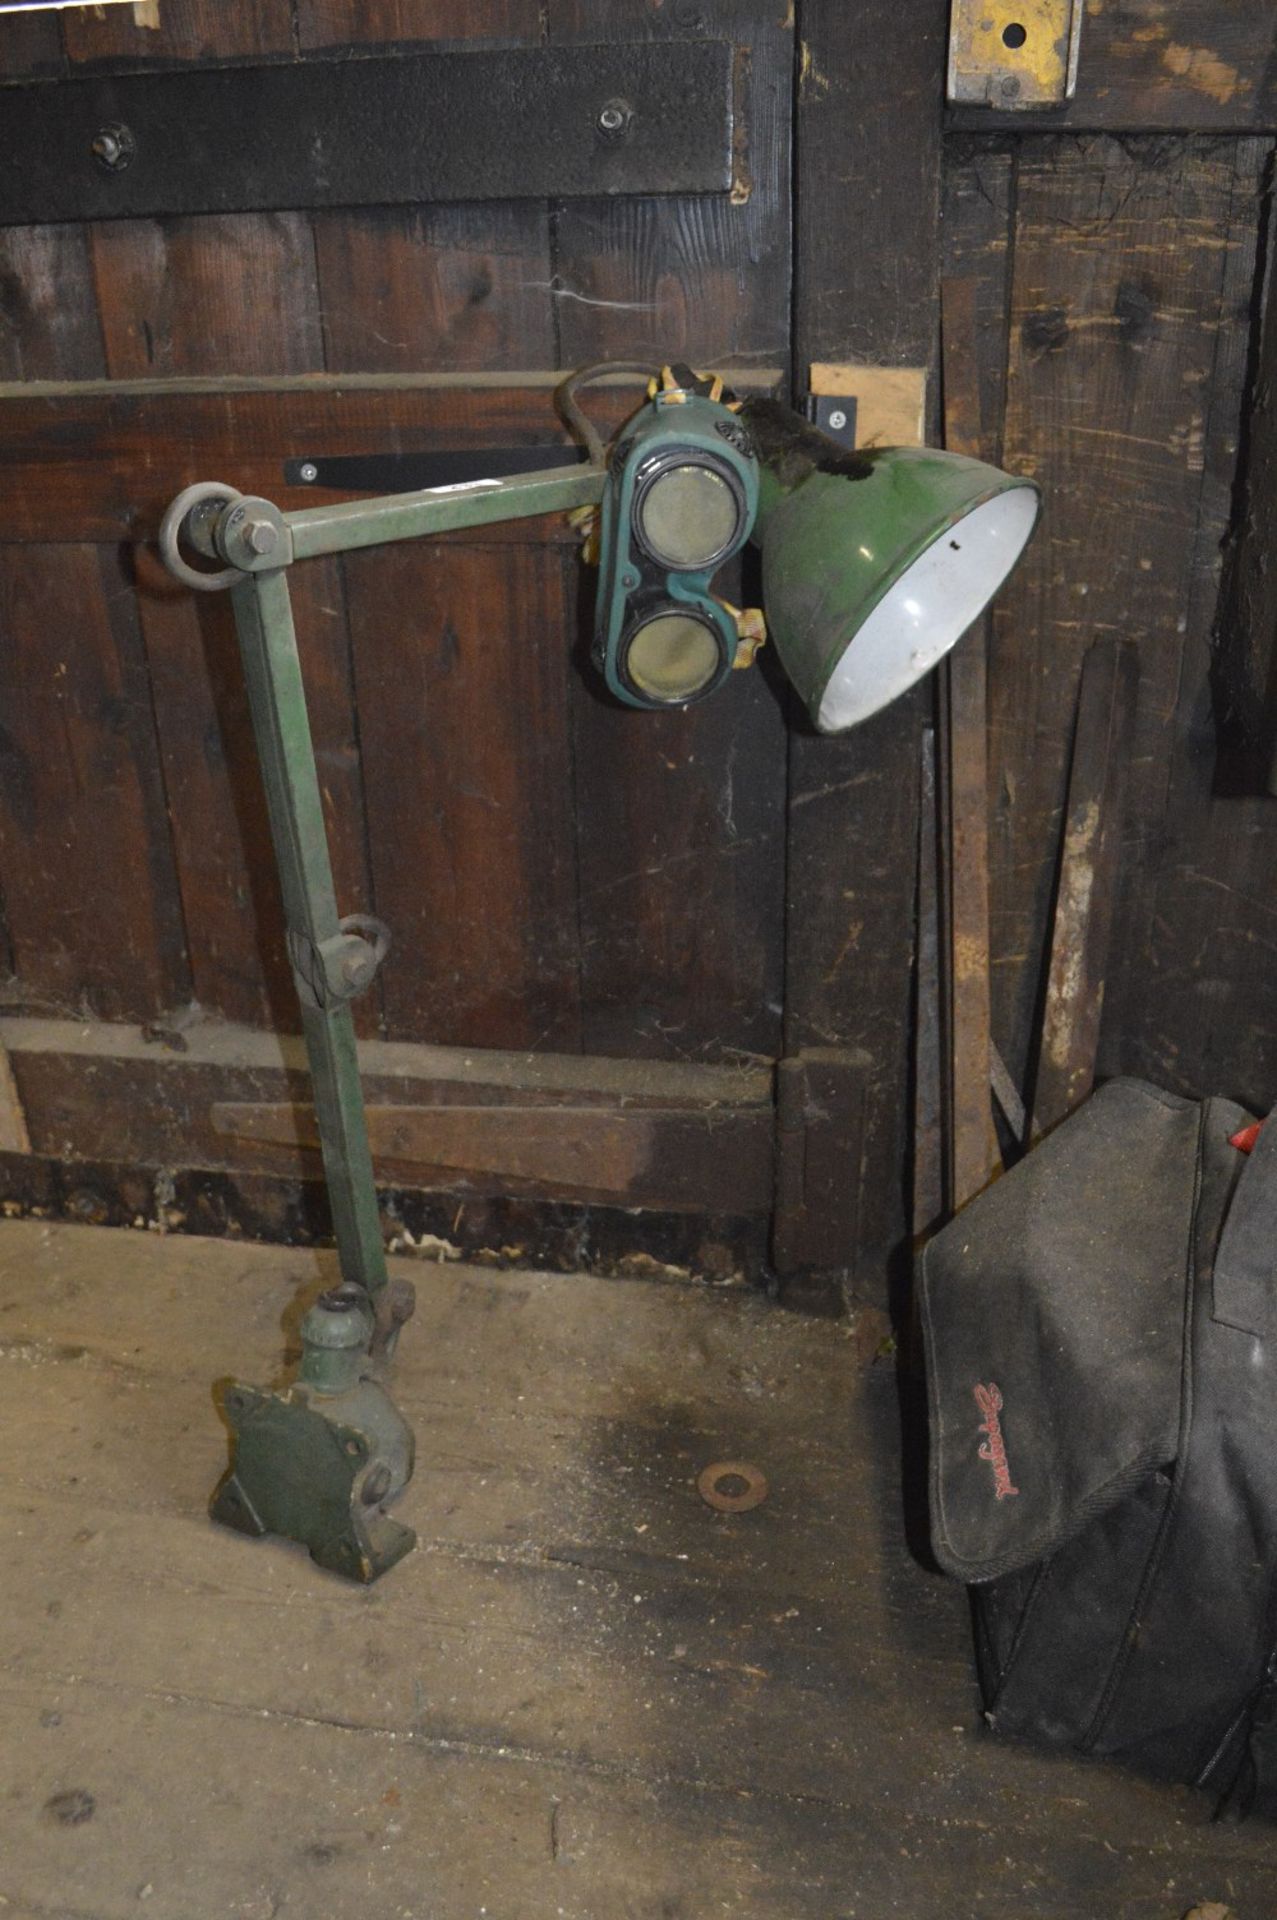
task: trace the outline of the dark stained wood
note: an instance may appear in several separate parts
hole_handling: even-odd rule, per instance
[[[514,1194],[381,1185],[378,1194],[384,1231],[392,1251],[417,1250],[426,1261],[466,1258],[502,1270],[514,1262],[556,1273],[595,1272],[622,1279],[762,1285],[769,1279],[767,1215],[727,1215]],[[114,1160],[64,1161],[36,1154],[0,1154],[0,1202],[6,1214],[137,1229],[143,1223],[178,1235],[333,1249],[335,1238],[324,1184],[280,1174],[183,1168],[170,1157],[163,1167],[143,1167]],[[827,1311],[833,1297],[828,1287],[818,1299],[804,1285],[801,1303]],[[759,1139],[771,1137],[769,1119],[757,1122]],[[789,1287],[786,1300],[797,1305],[797,1290]]]
[[[773,1239],[773,1264],[782,1275],[807,1267],[829,1272],[845,1265],[845,1248],[857,1231],[858,1183],[848,1178],[848,1144],[862,1138],[865,1100],[865,1059],[838,1049],[810,1049],[777,1063],[777,1181]]]
[[[741,363],[768,364],[786,359],[786,313],[783,287],[775,287],[783,255],[761,264],[758,282],[740,279],[741,223],[723,197],[689,197],[665,203],[628,196],[595,202],[573,202],[560,207],[555,222],[555,311],[561,337],[561,361],[567,366],[614,358],[647,360],[655,367],[682,358],[700,369],[724,370]],[[773,297],[755,302],[739,298],[746,290]]]
[[[1262,1114],[1270,1109],[1277,1080],[1277,1025],[1271,1017],[1272,951],[1274,939],[1274,801],[1256,794],[1256,738],[1237,739],[1234,672],[1250,646],[1268,646],[1271,634],[1244,630],[1242,588],[1249,568],[1260,569],[1271,513],[1259,510],[1272,424],[1267,372],[1273,354],[1270,317],[1259,362],[1252,367],[1254,268],[1258,229],[1252,167],[1263,162],[1268,143],[1240,142],[1231,204],[1219,216],[1222,257],[1221,313],[1209,394],[1204,409],[1202,512],[1191,558],[1190,589],[1185,610],[1184,662],[1167,773],[1169,786],[1164,829],[1134,897],[1130,938],[1142,963],[1131,972],[1123,1005],[1110,992],[1101,1049],[1101,1070],[1138,1072],[1187,1093],[1227,1092]],[[1236,505],[1238,548],[1229,592],[1217,608],[1220,548]],[[1249,450],[1253,465],[1249,501],[1236,491],[1243,396],[1250,397]],[[1254,514],[1258,545],[1248,532],[1247,515]]]
[[[819,739],[797,715],[790,751],[785,1051],[821,1044],[854,1048],[868,1055],[864,1149],[853,1162],[848,1142],[847,1177],[859,1183],[858,1225],[844,1256],[867,1292],[883,1296],[887,1259],[907,1241],[908,1100],[920,732],[931,706],[930,689],[923,687],[841,739]],[[939,0],[905,8],[879,0],[850,9],[837,0],[803,0],[798,17],[800,52],[797,120],[795,365],[800,379],[816,360],[931,367],[938,342],[940,100],[943,96],[948,8]]]
[[[543,205],[524,203],[376,209],[317,215],[314,222],[327,368],[391,372],[551,367],[555,361],[548,212]]]
[[[201,1005],[232,1020],[267,1022],[293,1032],[299,1026],[298,1004],[284,945],[284,926],[265,807],[229,603],[224,596],[198,597],[156,580],[145,585],[138,604],[151,676],[195,994]],[[300,567],[289,577],[340,912],[368,911],[372,902],[365,850],[361,765],[351,692],[349,643],[338,562],[327,558]],[[360,1031],[376,1031],[378,996],[375,992],[354,1003]]]
[[[155,703],[158,733],[172,822],[182,909],[190,946],[193,991],[200,1004],[233,1020],[267,1020],[273,1012],[287,1031],[300,1023],[285,953],[282,915],[270,860],[270,843],[229,602],[203,599],[155,581],[141,595],[139,609]]]
[[[493,1190],[583,1201],[711,1213],[767,1213],[771,1201],[773,1136],[770,1112],[753,1115],[742,1127],[730,1115],[555,1105],[450,1106],[387,1105],[366,1102],[369,1138],[377,1179],[387,1184],[449,1187],[459,1192]],[[316,1179],[322,1170],[320,1133],[313,1105],[218,1101],[211,1107],[211,1126],[231,1144],[279,1150],[304,1174]],[[270,1166],[276,1157],[269,1151],[259,1157]]]
[[[81,1004],[109,1018],[148,1018],[189,994],[189,982],[145,663],[126,571],[115,553],[86,546],[0,548],[0,701],[3,754],[0,788],[0,860],[14,961],[26,992],[70,1009]]]
[[[574,691],[574,743],[580,848],[584,1030],[586,1049],[696,1058],[725,1047],[776,1053],[780,1038],[784,730],[780,709],[769,683],[754,669],[701,706],[673,715],[635,714],[611,703],[588,670]],[[788,170],[792,23],[773,5],[661,7],[644,0],[549,0],[547,23],[551,42],[725,35],[742,48],[740,109],[750,176],[731,197],[653,201],[629,196],[560,206],[554,213],[555,314],[562,365],[620,358],[662,362],[682,356],[703,367],[772,365],[787,358],[789,273]],[[589,620],[588,588],[580,618]]]
[[[793,15],[767,0],[701,0],[694,6],[663,5],[657,0],[549,0],[545,10],[550,42],[725,37],[738,48],[738,178],[732,195],[660,200],[631,196],[567,203],[556,209],[554,230],[555,306],[564,366],[612,357],[652,358],[657,365],[679,356],[705,368],[773,364],[787,358],[790,273],[789,190]]]
[[[998,1161],[989,1085],[991,1060],[988,827],[987,685],[984,623],[962,640],[942,670],[940,699],[946,720],[943,765],[947,776],[948,804],[946,811],[949,869],[947,962],[949,1010],[949,1190],[955,1210],[985,1187]]]
[[[939,208],[940,118],[948,21],[947,0],[919,0],[907,7],[871,0],[849,9],[841,0],[800,0],[795,355],[800,377],[814,361],[862,361],[870,364],[930,366],[938,339],[936,234]],[[855,218],[848,218],[847,193],[856,196]]]
[[[393,927],[397,944],[382,974],[389,1034],[443,1044],[580,1048],[580,988],[567,705],[573,582],[534,547],[446,547],[424,542],[345,557],[356,684],[364,755],[375,908]]]
[[[141,565],[140,618],[148,652],[195,992],[201,1004],[231,1019],[261,1019],[294,1030],[300,1017],[286,957],[275,867],[229,605],[175,590],[146,555]],[[289,375],[322,366],[318,292],[310,227],[296,214],[229,218],[105,223],[92,231],[94,263],[110,374],[119,381],[165,375]],[[297,570],[291,583],[341,910],[366,910],[369,903],[357,730],[352,701],[349,648],[339,565],[331,560]],[[355,1003],[360,1030],[376,1030],[377,992]],[[234,403],[221,402],[221,415],[236,438],[241,422]],[[121,461],[120,484],[139,498],[146,491]],[[192,451],[216,462],[215,450],[198,442]]]
[[[86,231],[82,227],[34,227],[0,229],[0,371],[8,380],[84,380],[104,372],[103,346],[95,303]],[[48,610],[36,608],[42,579],[57,562],[47,550],[31,556],[34,573],[28,577],[18,565],[15,594],[0,639],[6,652],[26,651],[25,670],[37,676],[50,672],[47,615],[57,610],[62,582],[57,582]],[[31,729],[39,725],[37,713],[18,702],[6,717],[12,754],[0,785],[30,834],[35,834],[32,756],[43,757],[49,749]],[[134,863],[154,880],[164,829],[162,814],[144,824],[153,837],[128,847],[129,829],[138,823],[138,788],[126,777],[119,785],[125,816],[107,831],[104,850],[127,868]],[[43,907],[30,898],[31,875],[5,873],[3,892],[11,894],[20,938],[11,938],[7,923],[0,927],[0,955],[9,972],[41,937]],[[134,696],[127,733],[148,768],[141,787],[145,801],[162,803],[162,791],[149,774],[153,759],[144,742],[146,702],[134,671],[125,674]],[[113,555],[93,556],[80,546],[69,562],[70,582],[109,578],[113,598],[128,594]],[[109,683],[122,662],[108,658],[113,622],[123,633],[129,624],[123,608],[110,613],[100,605],[87,616],[107,653],[99,665]],[[177,980],[181,964],[169,953],[148,956],[153,980]],[[166,943],[172,941],[171,903],[147,901],[138,933],[144,938],[148,910],[153,906]],[[64,991],[78,998],[73,962],[48,957]],[[117,759],[118,741],[104,740],[101,761],[109,767]],[[79,946],[92,945],[92,927],[84,922],[78,932]],[[57,19],[49,15],[41,24],[61,43]],[[98,965],[113,973],[112,955],[104,952]],[[88,731],[84,713],[77,711],[77,733]],[[90,834],[90,819],[80,818],[76,831]],[[19,31],[36,22],[4,19]],[[108,809],[110,784],[96,803]],[[95,649],[91,638],[84,649],[91,662]],[[104,947],[110,937],[104,930],[98,935]],[[49,902],[56,920],[60,903]],[[0,47],[9,44],[0,27]]]
[[[998,1161],[990,1094],[991,1063],[988,826],[989,794],[986,623],[982,619],[952,652],[940,671],[941,763],[947,778],[947,963],[949,1003],[948,1150],[950,1204],[956,1211],[986,1185]],[[942,284],[943,405],[945,446],[951,451],[980,459],[986,451],[977,345],[979,282],[973,277],[946,277]]]
[[[1001,127],[1021,132],[1058,126],[1121,131],[1255,131],[1277,128],[1277,4],[1269,0],[1129,0],[1089,0],[1085,9],[1076,95],[1069,105],[1013,114],[992,114],[969,108],[951,110],[951,124],[975,128]]]
[[[369,209],[317,215],[314,221],[328,368],[392,371],[554,366],[555,358],[548,209],[541,203],[529,202]],[[425,42],[456,39],[541,41],[542,10],[535,0],[497,0],[479,10],[455,0],[302,0],[297,14],[303,49],[342,43]]]
[[[0,228],[0,378],[6,381],[87,379],[103,374],[105,367],[86,230],[70,225]]]
[[[1203,498],[1206,420],[1211,391],[1221,340],[1239,324],[1230,261],[1253,258],[1265,145],[1252,140],[1157,141],[1096,139],[1039,141],[1021,151],[1017,176],[1011,348],[1004,453],[1007,466],[1035,474],[1047,499],[1042,528],[995,607],[990,665],[992,753],[998,784],[992,839],[994,1026],[1013,1076],[1023,1076],[1044,972],[1043,946],[1064,797],[1077,674],[1091,639],[1108,633],[1129,639],[1140,649],[1141,683],[1114,940],[1113,1008],[1147,992],[1143,897],[1162,835],[1173,719],[1183,668],[1185,607],[1198,572],[1194,545]]]
[[[0,19],[0,80],[53,76],[65,70],[66,62],[61,30],[61,14],[42,11],[7,15]]]
[[[1000,464],[1007,372],[1009,312],[1009,268],[1013,228],[1014,142],[999,145],[954,137],[946,143],[941,230],[945,276],[973,285],[975,314],[968,352],[974,363],[975,389],[968,404],[977,421],[978,457]]]
[[[940,873],[936,730],[929,728],[923,732],[920,755],[919,814],[912,1073],[913,1128],[911,1146],[911,1234],[916,1246],[942,1223],[945,1207],[944,1099]]]
[[[1231,507],[1219,484],[1226,479],[1233,484],[1235,503],[1230,546],[1220,586],[1216,656],[1211,675],[1220,749],[1216,785],[1233,796],[1268,796],[1277,790],[1277,578],[1272,565],[1270,510],[1277,487],[1277,320],[1269,280],[1259,336],[1248,341],[1255,356],[1253,383],[1246,396],[1244,463],[1239,467],[1240,436],[1237,421],[1220,422],[1212,409],[1204,482],[1208,524],[1214,530]],[[1222,338],[1216,373],[1228,375],[1223,403],[1235,398],[1237,342]],[[1239,293],[1246,283],[1235,269],[1230,275]],[[1271,248],[1273,236],[1271,219],[1263,241]],[[1202,585],[1212,587],[1216,568]]]
[[[391,1031],[531,1046],[583,1044],[583,990],[592,1044],[674,1053],[738,1048],[770,1056],[779,1044],[783,733],[775,698],[761,679],[732,684],[719,712],[688,716],[667,744],[643,716],[625,715],[624,750],[606,711],[587,751],[581,733],[598,700],[571,655],[593,581],[579,597],[574,535],[560,523],[489,532],[478,541],[298,569],[294,592],[343,906],[384,911],[400,937],[383,976]],[[610,323],[628,308],[588,308],[594,286],[625,303],[630,261],[659,288],[663,349],[767,366],[785,357],[788,322],[788,130],[793,29],[769,0],[753,0],[747,16],[721,5],[708,27],[741,43],[737,204],[672,203],[617,217],[617,202],[589,210],[598,225],[550,234],[560,215],[538,205],[358,212],[310,225],[295,216],[106,224],[89,237],[105,353],[73,366],[27,321],[25,356],[4,366],[14,381],[110,375],[114,390],[23,391],[0,397],[0,437],[17,541],[137,540],[183,483],[212,474],[300,507],[316,496],[281,487],[282,461],[298,454],[564,439],[543,383],[504,404],[497,389],[443,390],[437,405],[389,382],[428,370],[538,370],[617,349]],[[141,552],[141,615],[198,999],[224,1015],[289,1024],[295,1019],[225,605],[174,595]],[[683,8],[552,8],[511,0],[489,7],[325,3],[221,9],[167,0],[161,33],[139,27],[128,12],[70,23],[70,52],[86,65],[282,57],[300,53],[440,39],[607,39],[633,32],[701,36],[708,26]],[[347,570],[355,597],[356,727],[342,594]],[[309,377],[284,395],[235,388],[237,379]],[[360,807],[361,751],[375,764],[371,830]],[[201,393],[130,389],[159,376],[209,384]],[[605,425],[619,417],[616,395],[600,391],[591,406]],[[331,382],[345,372],[388,376],[383,389]],[[589,899],[578,902],[578,840]],[[577,833],[575,796],[593,819]]]
[[[697,1059],[739,1049],[768,1056],[780,1051],[785,748],[783,715],[772,687],[757,667],[732,677],[714,697],[683,712],[637,712],[611,700],[580,650],[572,691],[577,836],[579,849],[583,1042],[587,1051]]]
[[[98,223],[92,230],[93,261],[109,371],[116,380],[194,374],[218,375],[297,374],[322,370],[323,358],[313,240],[308,222],[299,214],[278,213]]]
[[[347,561],[353,599],[359,702],[369,761],[369,826],[377,907],[395,927],[396,945],[382,983],[390,1033],[481,1044],[581,1045],[571,777],[565,710],[570,618],[562,555],[542,525],[517,530],[530,545],[519,557],[502,555],[502,533],[465,556],[418,549]],[[529,204],[371,210],[318,218],[315,231],[328,367],[387,372],[555,366],[547,208]],[[303,0],[298,22],[303,46],[477,37],[542,39],[540,7],[514,0],[478,11],[447,3],[403,6],[394,0],[353,7],[338,0]],[[558,421],[542,392],[539,437],[558,439]],[[398,419],[367,446],[403,446]],[[510,437],[484,422],[477,443],[510,444]]]
[[[992,464],[1001,464],[1009,339],[1010,263],[1012,257],[1015,154],[1013,141],[999,146],[984,139],[954,137],[947,143],[943,187],[942,238],[946,284],[956,281],[971,289],[974,310],[957,375],[968,392],[965,409],[976,424],[976,440],[970,449]],[[990,1076],[995,1098],[1015,1140],[1026,1130],[1023,1100],[990,1033]],[[981,631],[986,739],[985,848],[986,872],[984,903],[986,952],[991,956],[988,926],[987,842],[997,790],[998,765],[988,765],[988,621]],[[945,406],[951,379],[946,347]]]
[[[381,1185],[453,1194],[456,1203],[499,1195],[745,1218],[771,1210],[773,1116],[769,1070],[695,1068],[540,1053],[535,1055],[364,1042],[361,1057],[375,1164]],[[27,1108],[34,1151],[73,1163],[216,1171],[293,1182],[319,1179],[310,1088],[300,1042],[204,1020],[150,1031],[149,1038],[120,1026],[20,1018],[5,1020],[4,1031]]]
[[[220,0],[161,0],[159,29],[137,24],[132,6],[75,7],[63,16],[67,51],[75,63],[133,67],[152,61],[196,62],[267,55],[290,55],[293,50],[292,8],[288,0],[236,0],[229,7]]]
[[[0,392],[0,470],[6,490],[5,536],[11,541],[106,540],[153,537],[165,506],[182,486],[212,477],[274,499],[285,511],[316,504],[315,490],[283,485],[283,462],[310,452],[428,451],[435,448],[571,444],[554,410],[549,385],[411,382],[389,377],[375,384],[324,378],[258,386],[149,382],[47,392],[10,387]],[[557,538],[575,547],[579,541],[560,516],[549,523],[515,522],[507,536],[525,543]],[[600,418],[617,420],[634,404],[630,389],[604,389],[590,403]],[[501,531],[485,530],[485,541],[501,540]]]
[[[480,39],[536,42],[541,35],[542,0],[485,0],[478,10],[471,0],[298,0],[296,8],[301,48],[306,51],[356,44]]]
[[[1138,692],[1138,651],[1127,642],[1105,637],[1091,644],[1082,666],[1051,933],[1050,956],[1039,1053],[1031,1101],[1034,1131],[1041,1134],[1066,1117],[1092,1092],[1104,1002],[1130,754]]]

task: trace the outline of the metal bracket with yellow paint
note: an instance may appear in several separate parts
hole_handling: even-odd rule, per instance
[[[1060,105],[1072,98],[1076,88],[1084,0],[951,0],[947,95],[950,102],[1013,110]]]

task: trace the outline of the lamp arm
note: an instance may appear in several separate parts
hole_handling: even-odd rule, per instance
[[[601,500],[606,482],[606,470],[589,462],[581,465],[314,507],[286,514],[266,498],[242,495],[223,483],[203,482],[184,489],[170,504],[160,525],[159,544],[166,567],[186,586],[210,592],[232,587],[245,575],[269,575],[301,559],[594,506]],[[200,571],[183,557],[182,545],[223,564],[217,571]]]
[[[552,469],[499,479],[305,509],[283,516],[291,535],[294,560],[597,505],[604,494],[605,471],[585,462],[580,467]]]

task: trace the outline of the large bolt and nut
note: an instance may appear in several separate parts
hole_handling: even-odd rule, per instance
[[[224,550],[233,558],[230,547],[264,558],[274,553],[280,544],[280,527],[263,513],[252,511],[242,502],[231,508],[223,523]]]
[[[617,98],[609,101],[602,107],[597,118],[597,126],[600,133],[605,137],[613,140],[621,138],[627,131],[633,116],[633,111],[628,101]]]
[[[250,519],[246,524],[243,531],[243,537],[247,545],[255,554],[266,555],[275,551],[279,540],[279,529],[271,522],[264,519]]]
[[[362,952],[349,954],[341,963],[341,975],[346,984],[352,988],[361,989],[368,984],[376,973],[376,957],[373,951],[365,945]]]
[[[132,160],[136,151],[136,143],[130,128],[121,124],[110,124],[98,129],[90,144],[90,150],[93,157],[104,170],[112,172],[122,171]]]

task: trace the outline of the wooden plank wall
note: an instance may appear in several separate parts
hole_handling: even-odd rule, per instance
[[[840,1141],[854,1198],[849,1231],[853,1284],[880,1298],[888,1275],[906,1279],[910,1059],[920,732],[931,711],[932,689],[923,685],[846,737],[819,738],[796,710],[791,737],[786,995],[786,1050],[833,1047],[843,1056],[850,1123]],[[841,0],[805,0],[800,29],[795,335],[796,376],[818,360],[935,368],[939,336],[941,119],[948,16],[947,0],[916,0],[907,8],[876,0],[849,9]]]
[[[703,712],[647,719],[612,708],[582,665],[579,637],[589,604],[574,551],[535,524],[488,538],[308,564],[293,581],[342,907],[378,911],[395,926],[395,954],[360,1021],[393,1039],[701,1059],[778,1051],[780,1035],[784,784],[783,717],[765,681],[743,675]],[[656,0],[507,0],[477,10],[453,0],[257,0],[230,9],[208,0],[165,0],[159,32],[138,26],[127,8],[5,23],[0,70],[8,78],[86,69],[320,54],[406,43],[509,43],[729,34],[743,49],[749,192],[702,200],[612,199],[129,221],[0,231],[0,380],[69,382],[361,374],[393,377],[551,369],[611,355],[677,355],[744,367],[782,364],[788,353],[788,134],[792,33],[773,5],[665,7]],[[122,543],[64,523],[57,536],[0,547],[1,875],[17,996],[26,1006],[145,1021],[190,998],[233,1022],[296,1024],[226,603],[173,592]],[[177,463],[160,447],[134,444],[133,493],[147,503],[208,471],[197,443]],[[528,409],[546,438],[556,427],[545,390]]]
[[[1266,1109],[1277,1093],[1277,1044],[1260,985],[1271,951],[1272,836],[1258,801],[1248,811],[1211,797],[1214,757],[1209,684],[1221,547],[1228,530],[1256,321],[1277,107],[1277,6],[1094,0],[1086,10],[1081,82],[1071,107],[1027,116],[941,109],[948,5],[846,7],[810,0],[800,9],[795,344],[796,377],[816,358],[922,365],[932,370],[931,425],[936,428],[939,275],[975,279],[984,455],[1039,479],[1047,501],[1042,531],[994,614],[990,667],[993,1034],[1022,1084],[1033,1050],[1081,660],[1096,635],[1113,632],[1138,644],[1142,686],[1100,1061],[1103,1072],[1136,1071],[1185,1090],[1242,1093]],[[933,698],[923,689],[842,742],[796,732],[791,745],[787,1046],[835,1045],[860,1075],[864,1105],[856,1151],[855,1284],[873,1293],[904,1247],[918,744]]]
[[[545,397],[507,388],[429,411],[406,387],[423,376],[500,376],[637,353],[749,368],[857,360],[930,369],[930,425],[939,425],[938,292],[942,273],[976,281],[984,451],[1043,484],[1044,528],[993,619],[990,659],[993,1033],[1017,1076],[1030,1060],[1080,661],[1098,633],[1138,644],[1142,685],[1101,1067],[1272,1104],[1277,1028],[1264,1011],[1276,863],[1268,803],[1217,792],[1211,698],[1221,544],[1229,527],[1257,329],[1277,104],[1276,0],[1089,0],[1077,101],[1031,118],[943,109],[947,0],[747,0],[416,0],[165,1],[159,35],[122,10],[11,22],[0,37],[0,75],[103,65],[308,55],[474,35],[508,43],[727,33],[743,44],[745,188],[728,199],[582,201],[154,221],[0,232],[0,381],[115,382],[157,380],[374,376],[404,383],[400,445],[493,426],[533,438]],[[919,736],[934,707],[925,687],[841,742],[815,737],[766,664],[690,715],[635,718],[605,704],[583,670],[578,562],[559,534],[534,526],[299,570],[296,586],[343,901],[390,917],[400,944],[365,1026],[392,1039],[697,1061],[788,1055],[798,1124],[826,1127],[828,1260],[877,1297],[905,1248]],[[10,521],[22,536],[1,549],[0,760],[0,863],[7,947],[28,1009],[146,1020],[190,997],[249,1027],[293,1017],[226,610],[167,590],[131,552],[128,515],[77,467],[88,432],[52,434],[53,401],[28,393],[61,460]],[[299,423],[284,400],[228,403],[221,430],[170,415],[172,475],[136,453],[131,494],[149,506],[204,470],[192,448],[243,436],[249,466],[292,451],[286,435],[386,432],[384,398],[350,398]]]
[[[1026,1073],[1041,991],[1045,939],[1081,659],[1093,638],[1110,633],[1138,644],[1142,678],[1106,1012],[1103,1068],[1175,1080],[1178,1041],[1155,1008],[1153,954],[1173,769],[1189,729],[1200,728],[1209,698],[1206,675],[1218,566],[1239,439],[1270,139],[1251,136],[1122,137],[1099,133],[1001,141],[954,139],[947,182],[945,244],[949,268],[979,279],[987,358],[982,368],[991,455],[1038,478],[1047,495],[1042,531],[995,611],[990,672],[994,1032],[1016,1076]],[[1148,1045],[1150,1020],[1164,1042]]]

